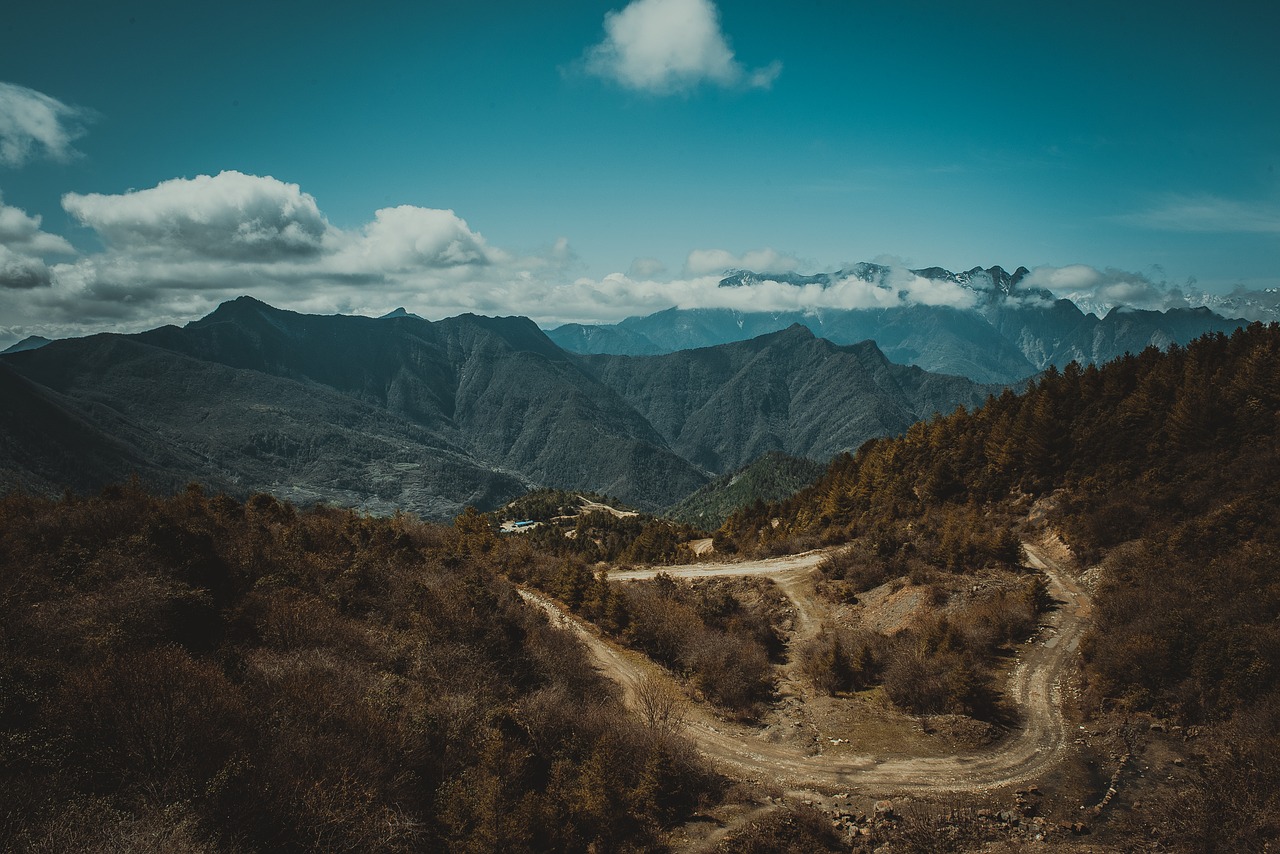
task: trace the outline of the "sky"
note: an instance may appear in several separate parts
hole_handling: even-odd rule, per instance
[[[1171,288],[1225,291],[1280,287],[1280,67],[1272,41],[1280,28],[1280,3],[894,2],[660,0],[324,3],[48,2],[13,4],[0,28],[0,347],[32,333],[55,337],[186,322],[243,293],[299,311],[379,314],[401,305],[431,319],[463,312],[528,315],[548,327],[567,321],[607,322],[676,305],[786,308],[951,298],[922,288],[883,293],[777,287],[735,294],[714,286],[727,268],[828,273],[862,260],[907,267],[1028,266],[1038,282],[1064,293],[1123,288],[1150,302]]]

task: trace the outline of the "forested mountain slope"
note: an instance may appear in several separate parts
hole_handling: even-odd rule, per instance
[[[717,528],[737,508],[753,504],[756,500],[777,501],[790,496],[815,481],[825,470],[825,466],[810,459],[789,456],[780,452],[769,452],[737,471],[720,476],[665,511],[663,515],[671,519],[705,528]]]
[[[1052,497],[1050,520],[1085,561],[1102,561],[1094,630],[1085,641],[1086,710],[1152,714],[1182,725],[1212,724],[1220,739],[1205,760],[1198,787],[1167,814],[1207,823],[1196,831],[1212,835],[1215,811],[1232,810],[1241,850],[1252,850],[1266,835],[1280,792],[1280,495],[1280,326],[1255,324],[1229,336],[1217,334],[1162,352],[1151,348],[1100,367],[1053,369],[1023,395],[1006,392],[973,412],[960,412],[915,425],[902,438],[871,441],[855,454],[838,457],[820,481],[782,504],[739,511],[717,535],[722,545],[741,549],[782,548],[782,540],[801,538],[834,542],[853,538],[891,567],[909,564],[923,550],[962,571],[999,543],[984,539],[983,528],[992,513],[1016,513],[1037,497]],[[1230,798],[1244,798],[1255,804],[1244,816]]]

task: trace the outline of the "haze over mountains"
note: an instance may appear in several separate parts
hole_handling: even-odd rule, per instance
[[[897,434],[922,417],[980,403],[986,395],[1047,365],[1100,359],[1239,325],[1206,311],[1112,312],[1102,319],[1018,285],[1025,273],[992,269],[961,274],[921,270],[975,294],[973,308],[917,305],[888,309],[757,314],[720,310],[672,310],[610,327],[563,327],[546,334],[527,318],[463,315],[432,323],[402,309],[381,318],[302,315],[244,296],[181,328],[169,326],[134,335],[94,335],[6,353],[0,361],[0,488],[21,484],[40,491],[91,490],[136,473],[146,482],[168,490],[193,480],[238,494],[262,489],[301,503],[325,501],[382,513],[406,509],[430,518],[450,517],[466,505],[493,508],[535,486],[592,490],[652,511],[671,506],[719,475],[732,473],[765,454],[778,453],[822,462],[873,437]],[[888,270],[861,264],[855,275],[884,278]],[[753,274],[735,273],[722,286],[748,285]],[[569,349],[622,349],[632,354],[565,352]]]
[[[1177,308],[1155,311],[1114,307],[1101,318],[1042,288],[1025,284],[1029,273],[1023,266],[1010,273],[998,266],[955,273],[936,267],[905,271],[939,288],[934,304],[918,300],[900,300],[895,277],[904,272],[880,265],[864,263],[835,273],[808,276],[731,271],[719,284],[730,289],[774,281],[797,288],[830,288],[844,282],[862,282],[894,297],[894,304],[884,307],[755,312],[724,308],[672,309],[610,325],[568,324],[548,331],[549,337],[566,350],[579,353],[650,355],[740,341],[800,323],[818,336],[842,345],[872,339],[892,362],[916,365],[932,372],[959,374],[980,382],[1009,383],[1024,379],[1050,366],[1074,361],[1099,363],[1152,345],[1163,348],[1172,343],[1184,344],[1208,331],[1231,331],[1244,321],[1222,318],[1206,308]]]

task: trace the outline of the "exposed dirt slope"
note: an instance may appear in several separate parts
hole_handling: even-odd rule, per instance
[[[1046,615],[1037,636],[1022,647],[1005,692],[1022,718],[1016,730],[996,743],[968,753],[943,756],[887,759],[873,755],[828,755],[760,738],[757,730],[721,721],[701,707],[692,707],[686,717],[686,731],[706,755],[729,771],[745,778],[784,787],[836,791],[871,789],[884,793],[976,791],[1020,783],[1038,777],[1074,747],[1062,710],[1064,688],[1074,666],[1080,640],[1087,627],[1091,608],[1090,597],[1066,571],[1050,546],[1025,542],[1029,564],[1045,573],[1051,595],[1060,604]],[[794,641],[817,631],[824,608],[814,595],[809,575],[823,557],[822,551],[736,564],[678,566],[640,569],[610,575],[614,580],[637,580],[665,573],[677,579],[761,575],[772,577],[795,604],[798,616]],[[634,697],[634,687],[644,679],[669,679],[663,670],[639,654],[619,648],[544,596],[526,591],[522,594],[583,639],[600,669],[621,686],[629,703]]]

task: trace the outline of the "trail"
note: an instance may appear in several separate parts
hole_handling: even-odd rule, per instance
[[[1024,543],[1029,564],[1046,574],[1050,594],[1058,605],[1043,617],[1040,631],[1030,643],[1019,646],[1018,657],[1005,691],[1021,718],[1017,729],[998,742],[968,753],[941,756],[889,759],[872,755],[825,755],[759,739],[752,729],[720,721],[701,707],[691,709],[686,721],[686,733],[710,759],[744,778],[794,788],[834,791],[874,790],[879,793],[973,792],[1021,783],[1038,777],[1062,759],[1073,745],[1062,710],[1063,692],[1091,614],[1091,599],[1058,562],[1036,543]],[[809,577],[825,553],[812,553],[733,564],[703,564],[642,569],[610,574],[611,580],[637,580],[663,573],[678,578],[766,576],[776,580],[797,608],[797,637],[818,631],[821,606],[814,597]],[[634,687],[647,678],[668,678],[663,670],[641,655],[618,647],[542,595],[522,590],[523,597],[550,613],[553,620],[574,631],[585,643],[599,669],[623,688],[626,702],[634,700]]]

